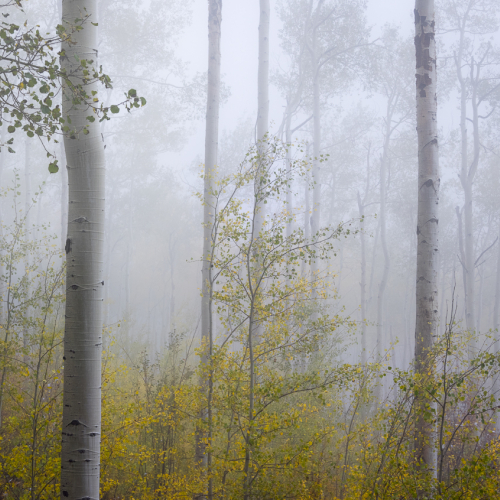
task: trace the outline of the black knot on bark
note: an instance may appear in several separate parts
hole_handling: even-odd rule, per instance
[[[73,220],[72,222],[81,223],[79,224],[83,223],[87,223],[89,222],[87,218],[85,217],[80,217],[78,218]]]
[[[78,420],[74,419],[76,420],[71,421],[68,425],[69,426],[78,426],[83,425],[81,426],[87,427],[86,425]]]

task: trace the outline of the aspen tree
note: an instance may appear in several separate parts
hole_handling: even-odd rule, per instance
[[[267,150],[266,146],[269,130],[269,41],[270,19],[270,4],[269,0],[260,0],[259,46],[258,79],[258,102],[257,135],[258,150],[261,164],[264,160],[263,156]],[[257,241],[262,230],[264,219],[264,207],[261,203],[257,203],[254,208],[255,210],[255,215],[253,223],[253,240]],[[251,345],[257,343],[262,333],[259,322],[259,318],[256,317],[250,336],[249,341]],[[263,176],[258,173],[255,178],[254,190],[256,199],[260,198],[260,192],[264,181]],[[259,274],[259,265],[260,259],[257,250],[254,250],[256,275]],[[259,284],[257,282],[253,285],[258,288]]]
[[[432,369],[430,358],[431,350],[438,323],[437,281],[438,277],[438,222],[439,188],[440,184],[439,169],[437,122],[437,81],[434,0],[416,0],[415,9],[416,88],[418,148],[418,175],[417,258],[416,293],[415,367],[417,374],[425,379]],[[420,393],[416,402],[415,419],[415,459],[419,468],[424,472],[434,469],[433,437],[432,424],[425,415],[426,409],[431,403]],[[419,491],[419,497],[423,497],[423,492]]]
[[[98,123],[87,120],[89,109],[87,104],[76,98],[66,81],[63,88],[63,118],[70,130],[64,135],[69,187],[68,230],[66,244],[67,266],[66,293],[66,318],[64,344],[64,395],[62,433],[61,478],[61,499],[99,499],[101,420],[101,375],[103,276],[105,171],[104,148]],[[97,93],[98,83],[86,80],[87,70],[80,60],[91,60],[96,64],[98,43],[97,0],[62,0],[62,24],[67,32],[72,32],[71,39],[63,41],[61,62],[73,84],[81,85],[88,96]],[[72,29],[83,17],[87,21],[77,30]]]
[[[201,334],[206,350],[201,360],[204,365],[211,363],[211,359],[213,343],[212,320],[212,289],[211,264],[210,257],[212,253],[213,241],[213,229],[215,217],[215,199],[213,193],[213,181],[217,164],[218,150],[220,95],[220,75],[221,57],[220,44],[221,40],[222,0],[209,0],[208,33],[209,43],[208,66],[208,87],[206,121],[205,155],[204,192],[204,217],[203,221],[204,229],[202,279],[202,293]],[[206,454],[206,441],[200,429],[198,429],[196,437],[196,463],[198,467],[210,468],[210,454]],[[203,409],[201,415],[201,421],[209,422],[208,440],[211,434],[211,405],[212,379],[200,381],[207,395],[207,408]],[[211,485],[211,480],[209,480],[209,498],[212,498]],[[197,498],[205,498],[203,493]]]

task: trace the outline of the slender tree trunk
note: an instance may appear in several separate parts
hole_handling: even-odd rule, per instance
[[[258,77],[258,109],[257,132],[257,140],[261,142],[269,131],[269,50],[270,22],[270,0],[260,0],[260,13],[259,36],[259,54]]]
[[[360,283],[361,305],[361,331],[362,335],[361,344],[361,361],[364,366],[367,360],[367,350],[366,327],[366,252],[365,217],[365,206],[358,191],[358,203],[359,215],[361,220],[360,225],[361,258],[361,279]]]
[[[124,316],[127,320],[127,325],[129,340],[133,340],[132,336],[131,319],[131,302],[130,298],[131,292],[131,263],[133,252],[133,237],[132,233],[133,215],[132,207],[133,205],[133,182],[131,179],[129,190],[129,204],[127,230],[127,253],[125,265],[125,301]]]
[[[255,370],[254,341],[255,339],[253,333],[256,328],[254,324],[255,302],[255,296],[253,296],[249,324],[248,346],[249,352],[249,369],[250,373],[249,388],[249,400],[248,421],[245,439],[245,457],[243,473],[244,475],[244,500],[251,500],[252,480],[251,468],[252,454],[252,444],[251,446],[254,415],[255,393]],[[249,279],[253,279],[251,275]]]
[[[26,138],[25,145],[25,218],[26,244],[29,244],[31,240],[32,225],[31,220],[32,197],[31,186],[31,164],[32,160],[31,149],[32,145],[30,142],[29,138]],[[28,338],[29,332],[28,327],[29,307],[26,311],[25,323],[23,327],[23,347],[25,351],[23,357],[26,364],[28,361],[27,351],[28,347]],[[25,265],[26,275],[30,268],[30,255],[28,251],[26,256]],[[30,280],[28,280],[27,289],[27,296],[30,297],[31,289],[30,284]]]
[[[433,369],[430,353],[433,343],[433,336],[437,333],[438,321],[438,254],[439,188],[440,182],[439,167],[437,123],[437,79],[434,0],[416,0],[415,9],[416,86],[418,149],[418,195],[416,301],[415,360],[416,373],[426,378]],[[434,429],[425,417],[425,409],[433,403],[421,395],[416,399],[415,414],[415,458],[417,466],[423,471],[435,473],[433,446]],[[418,498],[423,498],[426,492],[418,490]]]
[[[304,196],[305,200],[304,223],[304,233],[306,241],[310,241],[311,235],[311,227],[310,220],[311,216],[310,195],[310,176],[307,170],[305,178],[305,187]],[[301,268],[301,276],[305,279],[307,272],[307,263],[302,259]],[[309,144],[307,144],[307,150],[306,157],[309,157]]]
[[[455,209],[458,225],[458,243],[462,273],[463,288],[464,296],[464,315],[466,315],[467,307],[467,283],[468,279],[465,254],[464,244],[463,229],[463,211],[457,206]]]
[[[261,259],[259,255],[258,244],[265,218],[265,214],[264,205],[261,201],[262,195],[262,166],[265,162],[264,156],[267,154],[267,149],[269,129],[269,41],[270,19],[270,4],[269,0],[260,0],[259,48],[258,81],[258,108],[257,131],[257,145],[259,153],[259,168],[256,174],[254,186],[256,201],[254,209],[253,234],[254,258],[254,271],[255,275],[260,275]],[[254,329],[252,333],[255,346],[259,343],[263,333],[263,328],[257,310],[252,324]]]
[[[87,106],[73,103],[71,90],[64,86],[63,101],[63,117],[75,131],[63,137],[67,156],[69,185],[68,234],[66,243],[67,265],[66,294],[66,319],[64,343],[64,388],[61,469],[61,499],[99,499],[101,420],[101,371],[103,280],[105,170],[104,148],[98,122],[90,123],[85,119],[89,112]],[[64,55],[61,60],[63,68],[80,83],[83,73],[77,61],[84,59],[92,60],[97,63],[98,32],[96,15],[97,9],[97,0],[63,0],[63,10],[62,23],[72,35],[72,44],[63,44]],[[81,31],[72,30],[73,21],[82,17],[82,12],[89,16]],[[87,93],[98,89],[97,83],[84,87]],[[89,133],[85,135],[82,128],[87,125]]]
[[[68,173],[66,163],[66,156],[64,146],[64,142],[61,142],[60,149],[60,160],[59,158],[61,177],[61,239],[63,250],[64,248],[67,237],[68,217]]]
[[[285,137],[287,150],[286,157],[286,161],[287,175],[292,183],[292,174],[291,170],[292,166],[292,137],[291,126],[292,114],[290,109],[287,114],[286,121]],[[286,235],[288,239],[293,231],[294,220],[293,219],[293,199],[292,186],[287,187],[286,201],[287,205],[287,209],[290,217],[287,223],[286,230]]]
[[[460,120],[461,138],[461,166],[460,179],[464,193],[463,221],[464,225],[464,260],[462,264],[465,268],[464,272],[466,279],[464,284],[465,288],[465,309],[466,327],[471,332],[476,330],[475,306],[475,265],[473,232],[473,184],[479,161],[480,149],[477,98],[477,89],[473,82],[473,75],[474,61],[471,65],[471,77],[472,93],[470,97],[472,105],[473,115],[472,119],[474,139],[474,154],[472,162],[469,167],[468,148],[467,111],[467,101],[469,97],[469,90],[467,82],[462,73],[463,54],[466,47],[465,34],[465,22],[460,34],[460,41],[458,55],[456,59],[457,76],[460,85],[461,103],[461,116]],[[470,346],[469,356],[473,356],[474,346]]]
[[[440,306],[439,310],[440,314],[440,332],[444,332],[446,325],[446,310],[444,306],[445,300],[446,276],[446,272],[445,263],[443,260],[441,263],[442,268],[441,281],[441,288],[440,292],[441,296],[440,301]]]
[[[366,321],[367,319],[366,281],[366,245],[365,222],[365,206],[370,187],[370,162],[371,144],[368,149],[367,158],[367,178],[365,192],[363,200],[358,190],[357,196],[359,216],[360,216],[360,232],[361,254],[361,279],[360,283],[361,315],[361,364],[365,369],[367,362],[367,357],[368,345]],[[368,409],[368,405],[364,403],[361,406],[361,419],[365,421]]]
[[[500,326],[499,322],[500,300],[500,239],[499,239],[498,248],[497,260],[496,281],[493,317],[493,327],[497,332],[497,344],[498,342],[498,331]],[[499,231],[499,238],[500,238],[500,229]]]
[[[382,276],[380,283],[377,304],[377,355],[382,356],[385,340],[384,336],[385,330],[384,319],[385,293],[390,267],[390,261],[387,243],[386,229],[387,225],[387,212],[386,208],[387,196],[387,174],[388,154],[390,121],[388,120],[383,156],[381,160],[380,177],[380,231],[381,243],[384,259],[384,264]]]
[[[314,184],[313,191],[313,199],[311,221],[311,227],[312,237],[314,240],[320,227],[321,213],[321,165],[320,161],[321,147],[321,120],[320,97],[319,70],[318,68],[314,78],[313,85],[313,108],[314,120],[313,157],[312,179]],[[313,282],[316,278],[318,270],[318,263],[313,260],[311,268]],[[317,68],[317,62],[314,61],[314,68]],[[312,296],[316,298],[316,292]]]
[[[201,331],[202,339],[205,344],[205,350],[201,361],[206,367],[211,361],[213,337],[212,328],[212,282],[210,257],[212,253],[213,241],[213,231],[215,216],[215,201],[213,193],[213,178],[216,172],[218,152],[219,118],[220,102],[220,76],[221,54],[220,50],[222,11],[222,0],[209,0],[208,6],[209,12],[208,28],[209,46],[207,111],[206,118],[205,163],[204,198],[204,234],[202,280],[202,322]],[[199,428],[196,434],[196,462],[197,466],[210,472],[211,464],[211,453],[206,454],[206,444],[211,442],[211,418],[212,376],[202,380],[201,384],[207,396],[207,407],[202,410],[200,417],[208,426],[208,437]],[[209,477],[208,494],[210,500],[212,496],[212,482]],[[205,493],[198,494],[198,498],[205,498]]]
[[[477,332],[481,332],[481,322],[483,310],[483,301],[484,279],[484,273],[482,269],[480,269],[479,272],[479,276],[480,280],[479,285],[479,291],[477,299],[477,313],[476,322]]]
[[[171,285],[170,294],[169,314],[170,316],[170,331],[173,332],[175,331],[175,294],[176,296],[175,287],[175,281],[174,276],[176,257],[176,249],[175,240],[170,242],[170,287]]]
[[[0,152],[0,186],[2,186],[2,180],[5,163],[5,147],[3,147]],[[0,240],[3,239],[3,197],[0,197]],[[0,294],[0,325],[3,325],[4,319],[4,304],[3,295]],[[4,122],[0,127],[0,143],[4,144],[5,136],[5,131],[6,123]],[[0,248],[0,284],[4,271],[4,265],[2,257],[2,251]],[[0,415],[0,426],[1,424],[1,413]]]
[[[495,330],[495,342],[493,351],[496,355],[500,354],[500,328],[499,319],[500,297],[500,240],[498,246],[496,285],[493,319],[493,327]],[[493,393],[497,399],[500,395],[500,381],[498,375],[494,381],[493,389]],[[497,437],[500,432],[500,410],[497,409],[496,414],[496,425]]]

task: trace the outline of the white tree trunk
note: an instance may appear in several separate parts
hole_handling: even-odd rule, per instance
[[[221,40],[222,0],[209,0],[208,36],[209,40],[208,86],[206,122],[205,155],[204,206],[204,234],[202,280],[202,300],[201,331],[202,339],[206,345],[207,349],[202,357],[202,363],[206,365],[211,359],[213,337],[212,326],[212,282],[210,257],[212,252],[214,218],[215,214],[215,199],[213,195],[213,177],[217,168],[219,125],[220,95],[220,75],[221,57],[220,44]],[[205,468],[210,466],[209,459],[205,451],[206,447],[203,433],[198,431],[196,437],[196,465]],[[202,411],[201,418],[210,424],[211,418],[211,383],[209,379],[200,381],[208,394],[208,407]],[[205,498],[204,493],[198,498]]]
[[[270,0],[260,0],[260,13],[259,36],[259,54],[258,77],[258,109],[257,132],[257,140],[261,141],[269,131],[269,55],[270,13]]]
[[[170,275],[170,290],[169,313],[169,317],[170,321],[169,328],[170,332],[174,332],[176,328],[175,321],[175,299],[176,295],[175,282],[176,246],[176,239],[171,239],[169,243],[169,253]],[[162,339],[162,345],[166,344],[165,343],[165,339]]]
[[[418,208],[417,233],[418,237],[417,250],[416,299],[415,370],[424,377],[432,369],[428,355],[433,343],[433,336],[437,333],[438,321],[438,235],[438,222],[439,188],[440,184],[439,169],[437,122],[437,80],[434,0],[416,0],[415,9],[416,85],[418,145]],[[415,441],[415,458],[418,466],[428,471],[435,470],[433,447],[432,448],[433,430],[432,425],[425,421],[423,407],[431,403],[420,397],[416,402]]]
[[[31,242],[31,232],[32,228],[31,217],[32,195],[31,188],[31,171],[32,153],[31,149],[32,145],[28,137],[25,141],[25,218],[26,242],[27,243]],[[26,350],[28,346],[28,337],[29,333],[28,326],[28,321],[26,321],[23,327],[23,346]],[[29,253],[26,255],[25,266],[26,274],[30,267],[30,262]],[[28,279],[27,290],[27,294],[30,298],[30,284]],[[24,360],[27,364],[28,359],[25,351]],[[27,308],[27,316],[29,316],[30,307]]]
[[[311,225],[310,220],[311,216],[310,195],[310,176],[307,170],[305,178],[305,185],[304,198],[305,202],[304,223],[304,233],[306,241],[310,241],[311,235]],[[301,276],[305,279],[307,272],[308,268],[307,264],[304,259],[301,264]],[[306,148],[306,157],[309,161],[309,151],[310,147],[308,142]]]
[[[500,354],[500,333],[499,331],[500,327],[499,320],[500,298],[500,242],[499,240],[498,247],[496,278],[495,296],[494,300],[493,323],[493,327],[495,330],[495,340],[493,352],[497,355]],[[494,379],[493,392],[496,398],[500,397],[500,381],[498,376]],[[497,409],[496,414],[496,426],[497,436],[500,434],[500,410]]]
[[[291,126],[292,114],[290,109],[287,115],[286,119],[285,140],[287,147],[286,159],[287,175],[291,183],[292,174],[291,170],[292,166],[292,135]],[[292,218],[293,212],[293,199],[292,186],[290,185],[287,189],[286,197],[287,209],[290,215],[289,221],[287,222],[286,233],[287,238],[289,238],[293,231],[294,222]]]
[[[386,212],[387,198],[387,174],[390,125],[391,121],[388,115],[387,120],[386,134],[383,153],[381,161],[380,174],[380,231],[381,243],[384,260],[383,272],[379,286],[377,305],[377,355],[381,356],[384,351],[386,330],[385,329],[384,320],[385,292],[387,285],[390,267],[390,261],[387,243],[386,229],[387,227],[387,216]]]
[[[68,217],[68,174],[66,162],[66,156],[64,147],[64,143],[61,142],[59,163],[61,175],[61,240],[63,248],[64,249],[67,237]]]
[[[367,306],[366,289],[367,285],[366,272],[366,245],[365,222],[365,211],[366,201],[369,194],[370,186],[370,165],[371,143],[368,148],[367,159],[366,186],[364,196],[362,199],[358,190],[357,196],[359,215],[361,220],[360,225],[361,260],[361,278],[360,285],[361,307],[361,327],[362,331],[361,346],[361,362],[364,367],[367,361],[367,353],[368,349],[367,340],[367,330],[366,326],[367,312]]]
[[[321,120],[320,97],[319,70],[315,56],[314,67],[316,71],[313,83],[313,109],[314,119],[313,158],[312,179],[314,184],[313,191],[313,197],[311,221],[311,230],[313,241],[320,227],[321,207],[321,165],[320,161],[321,143]],[[318,272],[318,264],[314,259],[311,264],[311,271],[313,283]],[[313,284],[313,299],[317,298],[316,288]]]
[[[467,49],[466,32],[467,19],[463,19],[460,32],[459,50],[456,59],[456,65],[457,77],[460,85],[461,109],[460,127],[461,131],[461,166],[460,179],[464,192],[464,206],[463,211],[464,235],[463,239],[464,257],[462,264],[464,268],[464,283],[466,328],[471,332],[476,329],[475,304],[475,265],[473,231],[473,184],[479,161],[480,154],[479,131],[477,100],[477,87],[473,81],[468,81],[463,75],[464,53]],[[468,148],[467,113],[467,101],[470,97],[473,113],[472,122],[473,126],[474,142],[473,161],[469,166]],[[469,356],[473,356],[474,346],[470,346]],[[472,96],[468,84],[472,86]]]
[[[73,104],[71,91],[64,87],[63,102],[63,116],[65,120],[71,119],[70,127],[75,131],[64,137],[68,168],[69,192],[68,229],[66,245],[67,262],[66,299],[66,319],[64,343],[64,389],[61,467],[61,499],[99,499],[101,419],[101,374],[103,275],[105,173],[104,149],[98,122],[90,123],[85,119],[89,112],[87,106]],[[76,59],[90,59],[97,63],[98,31],[96,24],[97,0],[63,0],[62,23],[70,33],[76,19],[89,16],[82,30],[72,33],[72,44],[63,44],[64,55],[61,60],[63,67],[77,78],[83,76]],[[97,83],[84,87],[88,94],[93,90],[98,90]],[[88,124],[89,135],[84,135],[82,129]]]
[[[266,154],[267,148],[269,128],[269,41],[270,19],[270,4],[269,0],[260,0],[259,48],[258,79],[258,107],[257,130],[257,145],[262,164],[264,160],[262,157]],[[260,167],[255,179],[254,190],[257,198],[257,202],[254,206],[253,231],[253,242],[258,245],[259,236],[262,230],[265,217],[264,205],[259,200],[261,197],[261,171]],[[253,338],[254,344],[257,344],[262,336],[262,327],[257,312],[253,324],[253,329],[250,334]],[[260,257],[256,254],[255,265],[255,274],[260,276]]]
[[[493,320],[493,327],[497,332],[497,336],[496,338],[498,343],[498,330],[500,326],[499,322],[500,300],[500,230],[499,232],[499,238],[497,259],[496,282],[494,303]]]
[[[359,215],[361,219],[360,228],[361,256],[361,279],[360,284],[361,306],[361,362],[364,367],[366,365],[367,357],[366,321],[366,246],[365,223],[364,219],[365,215],[365,206],[358,191],[358,203]]]

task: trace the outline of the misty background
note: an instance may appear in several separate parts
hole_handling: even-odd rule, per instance
[[[100,97],[112,103],[131,87],[149,100],[145,108],[102,124],[107,166],[105,284],[105,324],[120,328],[119,340],[125,344],[144,341],[152,351],[162,351],[172,331],[193,332],[199,322],[202,242],[202,206],[194,194],[202,189],[206,101],[207,29],[205,0],[108,1],[99,3],[100,61],[115,87]],[[359,328],[349,340],[349,356],[359,357],[360,334],[366,335],[370,354],[394,347],[398,366],[406,366],[412,358],[415,316],[416,189],[417,163],[414,92],[413,2],[369,0],[363,25],[368,50],[347,76],[341,74],[324,84],[322,108],[322,154],[329,155],[322,167],[322,223],[338,224],[350,220],[359,228],[363,205],[366,253],[362,263],[361,234],[339,242],[335,258],[330,262],[336,293],[330,304],[358,322]],[[442,173],[439,296],[442,328],[454,302],[457,307],[457,319],[465,322],[465,289],[460,233],[464,194],[459,178],[462,146],[460,132],[460,93],[455,66],[458,38],[441,23],[439,39],[439,113]],[[222,170],[236,168],[256,138],[259,3],[236,0],[225,0],[223,8],[222,43],[223,104],[221,109],[219,163]],[[473,185],[474,327],[483,333],[498,326],[500,243],[499,114],[495,106],[500,94],[495,91],[480,113],[480,158]],[[3,225],[13,219],[15,210],[29,210],[29,224],[48,226],[57,237],[54,244],[64,247],[66,198],[64,169],[49,175],[45,153],[40,145],[17,134],[15,155],[1,151],[1,187],[8,188],[18,178],[15,201],[4,196],[0,201]],[[272,1],[270,118],[272,134],[281,133],[283,141],[287,78],[296,70],[282,38],[293,27],[280,10],[287,2]],[[483,72],[494,89],[500,79],[498,7],[492,2],[487,25],[479,28],[477,34],[468,34],[467,58],[478,61],[490,43],[492,56]],[[52,29],[59,13],[54,1],[30,1],[26,11],[28,19],[45,30]],[[300,144],[312,143],[312,122],[308,121],[292,134],[296,154]],[[292,187],[297,206],[306,204],[307,186],[297,180]],[[366,272],[366,317],[362,316],[360,288],[362,265]],[[294,114],[292,128],[309,119],[308,102]],[[390,118],[394,129],[387,133],[388,102],[396,92],[399,100]],[[466,90],[466,110],[471,117],[470,89]],[[65,163],[58,146],[52,146],[61,163]],[[468,121],[471,159],[473,129]],[[376,346],[377,330],[382,342]],[[301,224],[309,224],[307,213]]]

